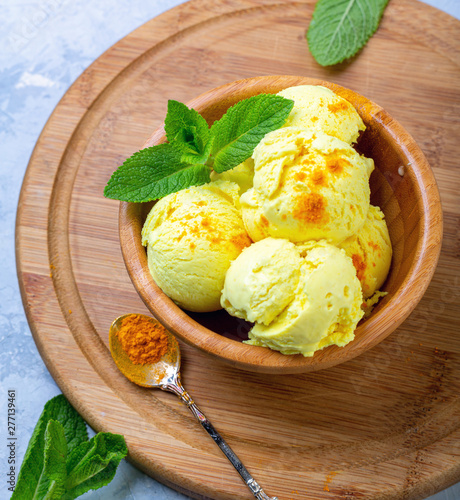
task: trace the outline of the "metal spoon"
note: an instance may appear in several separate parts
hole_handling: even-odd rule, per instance
[[[143,387],[156,388],[176,394],[180,399],[190,410],[197,420],[212,438],[234,467],[255,497],[260,500],[278,500],[277,497],[269,497],[254,479],[233,451],[194,402],[182,385],[180,379],[180,350],[176,338],[166,330],[168,337],[168,350],[159,361],[153,364],[142,365],[133,363],[121,346],[117,333],[124,318],[131,315],[127,314],[119,317],[112,323],[109,333],[109,342],[111,354],[119,370],[132,382]],[[146,316],[142,316],[153,323],[157,323],[156,319]]]

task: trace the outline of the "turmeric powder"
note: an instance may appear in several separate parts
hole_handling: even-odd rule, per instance
[[[123,319],[117,334],[122,347],[130,359],[135,364],[149,364],[157,362],[166,353],[168,346],[168,337],[163,326],[156,322],[147,319],[141,315],[130,315]]]

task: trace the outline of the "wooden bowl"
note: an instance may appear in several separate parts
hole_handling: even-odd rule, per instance
[[[265,76],[237,81],[206,92],[187,104],[201,113],[210,124],[221,117],[228,107],[243,99],[262,93],[276,93],[287,87],[309,84],[326,86],[353,104],[367,127],[359,142],[358,148],[362,154],[374,159],[376,168],[371,177],[371,203],[380,206],[385,215],[393,247],[393,259],[389,275],[383,288],[388,294],[377,306],[369,317],[357,326],[355,339],[344,347],[331,346],[315,353],[314,357],[306,358],[301,355],[284,355],[266,348],[242,344],[251,325],[229,315],[223,310],[212,313],[189,313],[181,309],[159,289],[149,273],[145,248],[141,244],[141,229],[152,204],[121,203],[119,223],[121,246],[126,266],[133,283],[140,296],[154,316],[167,328],[185,342],[218,359],[245,370],[270,373],[295,373],[319,370],[350,360],[381,342],[405,320],[422,297],[433,275],[440,252],[442,236],[442,213],[436,181],[424,155],[411,136],[379,106],[353,91],[329,82],[297,76]],[[143,147],[166,141],[163,126],[154,132]]]

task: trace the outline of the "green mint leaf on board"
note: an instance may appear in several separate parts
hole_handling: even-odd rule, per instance
[[[42,490],[45,485],[42,481],[42,486],[37,488],[38,497],[42,497],[45,500],[60,500],[65,490],[64,484],[66,477],[67,444],[66,440],[64,427],[57,421],[53,420],[49,420],[46,428],[45,435],[44,466],[42,478],[46,478],[46,487]]]
[[[209,134],[209,128],[207,122],[198,112],[193,109],[189,109],[185,104],[172,100],[168,100],[168,109],[165,121],[165,129],[167,140],[177,148],[183,152],[182,161],[189,163],[205,163],[210,153],[210,147],[208,146]]]
[[[63,395],[59,395],[47,402],[41,415],[36,425],[33,433],[28,445],[18,477],[17,483],[13,494],[11,500],[20,500],[26,498],[42,498],[35,496],[38,486],[42,492],[46,488],[48,479],[47,476],[42,475],[45,465],[45,435],[48,423],[51,420],[57,421],[64,429],[64,433],[67,444],[67,450],[70,451],[88,439],[86,425],[82,418],[73,408]]]
[[[71,500],[92,489],[96,489],[109,483],[114,476],[119,463],[128,453],[123,436],[107,433],[99,433],[88,441],[87,431],[85,422],[69,403],[64,396],[60,395],[47,402],[30,439],[11,500]]]
[[[109,433],[99,433],[87,442],[82,444],[69,455],[67,462],[67,478],[65,484],[65,492],[62,496],[62,500],[72,500],[92,489],[97,489],[109,483],[113,478],[120,461],[127,455],[127,448],[123,436]]]
[[[191,165],[181,161],[182,155],[181,151],[171,144],[162,144],[141,150],[125,161],[114,173],[110,179],[104,191],[105,197],[132,202],[145,202],[160,198],[190,186],[203,184],[210,181],[210,168],[204,165]]]
[[[219,173],[235,167],[251,156],[256,146],[266,134],[281,127],[285,122],[295,102],[276,95],[268,94],[260,94],[241,101],[229,108],[224,116],[213,124],[210,131],[213,142],[211,152],[214,170]]]
[[[307,39],[310,51],[318,63],[323,66],[335,65],[355,55],[367,42],[377,29],[388,0],[318,0],[313,15],[307,34]]]

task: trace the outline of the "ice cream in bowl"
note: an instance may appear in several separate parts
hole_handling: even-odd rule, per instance
[[[350,360],[384,340],[408,317],[423,295],[436,268],[442,237],[442,214],[436,182],[425,157],[411,136],[377,104],[354,92],[333,83],[295,76],[269,76],[237,81],[212,90],[187,103],[213,125],[236,103],[260,94],[277,94],[295,103],[283,125],[262,136],[251,156],[229,171],[211,173],[211,181],[179,190],[151,203],[122,203],[120,210],[120,240],[125,263],[136,290],[153,315],[178,338],[217,359],[245,370],[270,373],[298,373],[326,368]],[[159,127],[146,142],[145,147],[166,142],[165,128]]]

